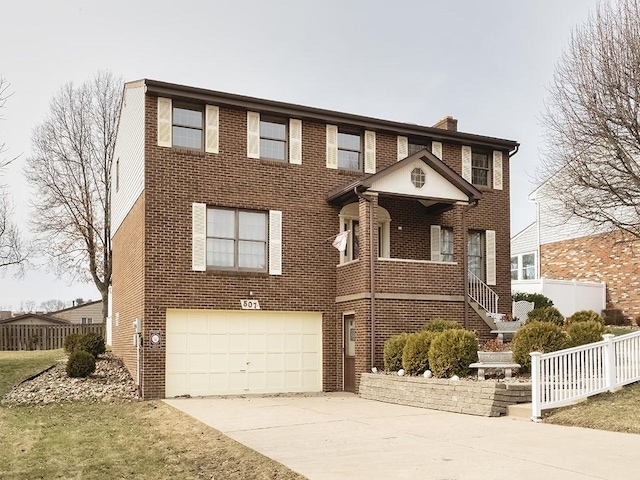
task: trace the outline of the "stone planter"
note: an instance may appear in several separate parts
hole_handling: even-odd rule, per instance
[[[523,320],[519,320],[515,321],[495,321],[496,330],[506,332],[513,332],[517,331],[520,327],[524,325],[525,321]]]
[[[478,361],[481,363],[513,363],[513,355],[512,351],[494,352],[490,352],[478,351]]]

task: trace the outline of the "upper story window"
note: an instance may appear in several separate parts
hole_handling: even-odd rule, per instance
[[[175,105],[174,103],[172,113],[172,132],[173,146],[196,149],[203,149],[203,113],[202,108],[193,106]]]
[[[283,119],[273,119],[266,117],[260,117],[260,157],[266,159],[287,161],[287,122]]]
[[[359,208],[358,203],[351,203],[342,208],[339,216],[341,224],[340,228],[340,232],[349,231],[345,250],[341,252],[340,263],[348,262],[359,258],[361,232],[359,222]],[[388,212],[385,208],[378,206],[377,211],[378,258],[390,258],[390,216]]]
[[[525,254],[515,255],[511,257],[511,280],[528,280],[536,278],[536,257],[535,253]]]
[[[206,257],[207,267],[225,269],[267,271],[267,214],[263,212],[213,208],[207,208],[206,240]]]
[[[472,151],[471,160],[472,178],[472,182],[474,185],[485,186],[491,186],[491,167],[490,154],[487,152]]]
[[[362,142],[361,134],[344,132],[338,130],[338,168],[347,170],[358,171],[362,170],[361,164]]]
[[[427,149],[427,150],[431,151],[431,142],[429,141],[417,139],[409,139],[408,148],[408,154],[411,155],[423,149]]]

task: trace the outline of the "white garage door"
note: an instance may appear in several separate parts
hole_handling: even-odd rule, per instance
[[[166,398],[182,395],[200,396],[226,394],[300,392],[322,391],[322,313],[288,312],[192,310],[168,310],[166,322]]]

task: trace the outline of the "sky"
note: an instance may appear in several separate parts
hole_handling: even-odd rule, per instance
[[[555,65],[567,43],[572,28],[586,21],[597,0],[484,0],[433,1],[331,0],[316,1],[272,0],[232,0],[136,1],[36,0],[32,2],[5,2],[0,10],[3,20],[0,32],[0,74],[10,82],[12,93],[0,122],[0,144],[7,143],[7,156],[20,156],[0,178],[10,188],[16,220],[29,238],[28,218],[38,213],[29,209],[30,190],[23,177],[24,160],[30,155],[32,129],[44,120],[51,97],[67,82],[80,84],[100,70],[109,70],[126,81],[146,78],[404,122],[430,126],[448,114],[458,119],[458,130],[520,141],[520,150],[511,160],[511,236],[534,221],[534,208],[527,196],[536,186],[535,175],[544,143],[540,120]],[[37,268],[16,279],[11,272],[0,273],[0,308],[17,310],[24,301],[100,299],[94,285],[56,277],[42,260],[34,259]]]

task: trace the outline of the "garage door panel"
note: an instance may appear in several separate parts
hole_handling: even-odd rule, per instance
[[[304,313],[296,312],[167,310],[166,396],[189,394],[194,396],[224,394],[322,391],[322,315],[317,313]]]

